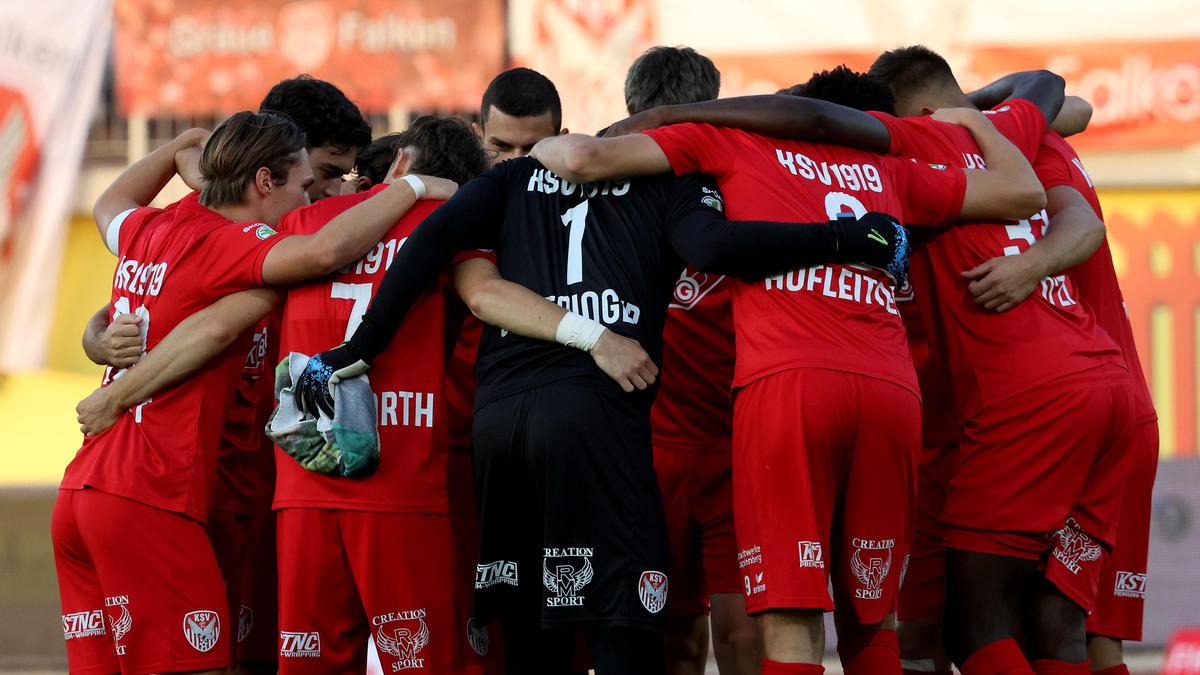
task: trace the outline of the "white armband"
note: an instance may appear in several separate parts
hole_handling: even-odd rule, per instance
[[[574,312],[568,311],[561,320],[556,330],[556,341],[563,345],[576,348],[589,353],[606,329],[602,324]]]
[[[108,249],[114,256],[118,255],[120,229],[127,217],[136,210],[132,208],[122,212],[113,218],[108,225],[105,231],[105,244]]]
[[[408,183],[413,190],[418,200],[422,199],[426,193],[426,187],[421,179],[414,175],[409,174],[402,177],[402,180]]]

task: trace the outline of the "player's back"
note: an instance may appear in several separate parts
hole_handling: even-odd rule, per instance
[[[446,512],[446,423],[443,392],[447,344],[446,313],[447,276],[443,273],[416,302],[385,350],[374,362],[368,375],[377,408],[381,454],[380,466],[372,476],[352,482],[307,471],[281,451],[276,451],[276,477],[275,508],[298,507],[433,513]],[[413,231],[442,201],[422,200],[403,216],[364,257],[322,280],[289,289],[284,305],[280,341],[280,357],[296,351],[310,356],[353,335],[396,254]],[[382,186],[369,192],[329,198],[289,214],[280,225],[288,234],[308,234],[317,230],[334,217],[387,186]]]
[[[261,285],[261,261],[275,242],[273,229],[261,223],[235,223],[201,205],[195,193],[165,209],[142,208],[132,211],[109,237],[117,242],[118,263],[114,276],[111,300],[113,315],[129,313],[141,317],[145,349],[149,351],[185,318],[227,294]],[[228,351],[212,365],[131,409],[106,433],[88,438],[67,471],[63,487],[91,486],[164,509],[185,512],[201,521],[206,517],[209,484],[214,466],[222,419],[242,358]],[[106,368],[104,384],[123,373]]]
[[[1152,421],[1157,416],[1142,367],[1138,358],[1131,325],[1115,269],[1107,235],[1099,247],[1086,261],[1068,270],[1068,276],[1076,286],[1079,299],[1090,309],[1098,325],[1119,345],[1134,385],[1137,421]],[[1045,136],[1034,165],[1040,179],[1047,190],[1060,185],[1074,188],[1083,196],[1100,220],[1105,220],[1094,184],[1074,149],[1058,134],[1051,132]]]
[[[667,233],[680,184],[677,179],[665,176],[580,185],[567,182],[531,158],[505,161],[480,179],[499,181],[507,196],[497,255],[502,277],[528,288],[563,307],[599,322],[617,333],[637,340],[656,362],[660,360],[663,323],[672,288],[684,264],[672,250]],[[524,338],[487,325],[483,335],[478,363],[479,383],[476,408],[492,400],[569,377],[593,377],[604,386],[617,386],[603,375],[588,354],[552,343]]]
[[[732,220],[825,221],[846,213],[859,217],[870,211],[887,213],[904,222],[910,209],[941,218],[957,212],[962,193],[961,177],[942,172],[941,180],[930,180],[928,167],[922,172],[897,159],[839,147],[772,138],[742,131],[705,125],[682,124],[646,132],[662,147],[676,172],[699,170],[716,176],[726,201],[726,215]],[[735,281],[734,306],[737,356],[734,383],[739,386],[774,373],[797,367],[822,368],[857,373],[890,381],[917,392],[917,383],[890,280],[884,272],[855,265],[820,265],[753,282]]]
[[[930,311],[948,349],[950,373],[964,413],[970,416],[979,406],[997,402],[1061,377],[1121,360],[1115,344],[1098,328],[1092,315],[1079,303],[1074,285],[1064,274],[1046,278],[1031,297],[1006,312],[988,311],[975,302],[961,273],[997,256],[1018,255],[1044,236],[1048,218],[1044,210],[1027,219],[1015,222],[962,222],[937,234],[925,243],[929,274],[938,296]],[[892,132],[892,152],[966,169],[986,169],[974,140],[960,126],[944,124],[928,117],[891,118],[879,115]],[[997,108],[989,118],[1030,159],[1036,154],[1044,129],[1040,112],[1026,101],[1016,101]]]

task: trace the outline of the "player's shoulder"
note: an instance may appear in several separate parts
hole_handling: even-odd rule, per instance
[[[292,234],[308,234],[316,231],[339,214],[368,199],[389,186],[381,184],[366,191],[324,198],[316,202],[293,210],[284,215],[279,224],[279,230]]]

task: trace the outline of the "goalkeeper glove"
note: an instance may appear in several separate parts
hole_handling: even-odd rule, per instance
[[[317,417],[320,411],[331,417],[334,415],[334,403],[332,393],[332,386],[343,380],[355,377],[367,371],[370,365],[356,354],[347,342],[342,345],[316,355],[309,360],[294,387],[294,393],[298,410]]]
[[[868,212],[861,218],[856,218],[851,214],[845,214],[832,221],[838,245],[838,262],[849,263],[860,263],[883,270],[892,277],[897,286],[902,286],[907,279],[911,249],[907,231],[891,216],[877,212]]]

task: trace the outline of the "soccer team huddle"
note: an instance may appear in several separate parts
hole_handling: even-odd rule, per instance
[[[302,76],[273,86],[257,112],[238,112],[210,131],[193,128],[127,168],[95,202],[96,227],[117,262],[111,299],[88,323],[83,348],[105,370],[103,385],[77,407],[85,443],[64,473],[51,529],[71,673],[249,672],[362,673],[376,656],[383,672],[558,674],[704,673],[710,641],[721,675],[823,673],[824,613],[833,611],[841,668],[850,675],[917,673],[1123,673],[1121,641],[1140,640],[1157,429],[1091,179],[1065,137],[1085,131],[1092,110],[1049,71],[1018,72],[966,94],[943,57],[919,45],[883,52],[866,74],[840,66],[773,95],[718,99],[720,75],[710,60],[688,48],[654,47],[635,60],[624,83],[629,116],[595,135],[566,134],[555,84],[525,67],[501,72],[483,94],[478,125],[432,115],[374,141],[367,120],[334,84]],[[148,206],[176,174],[193,192],[164,209]]]

